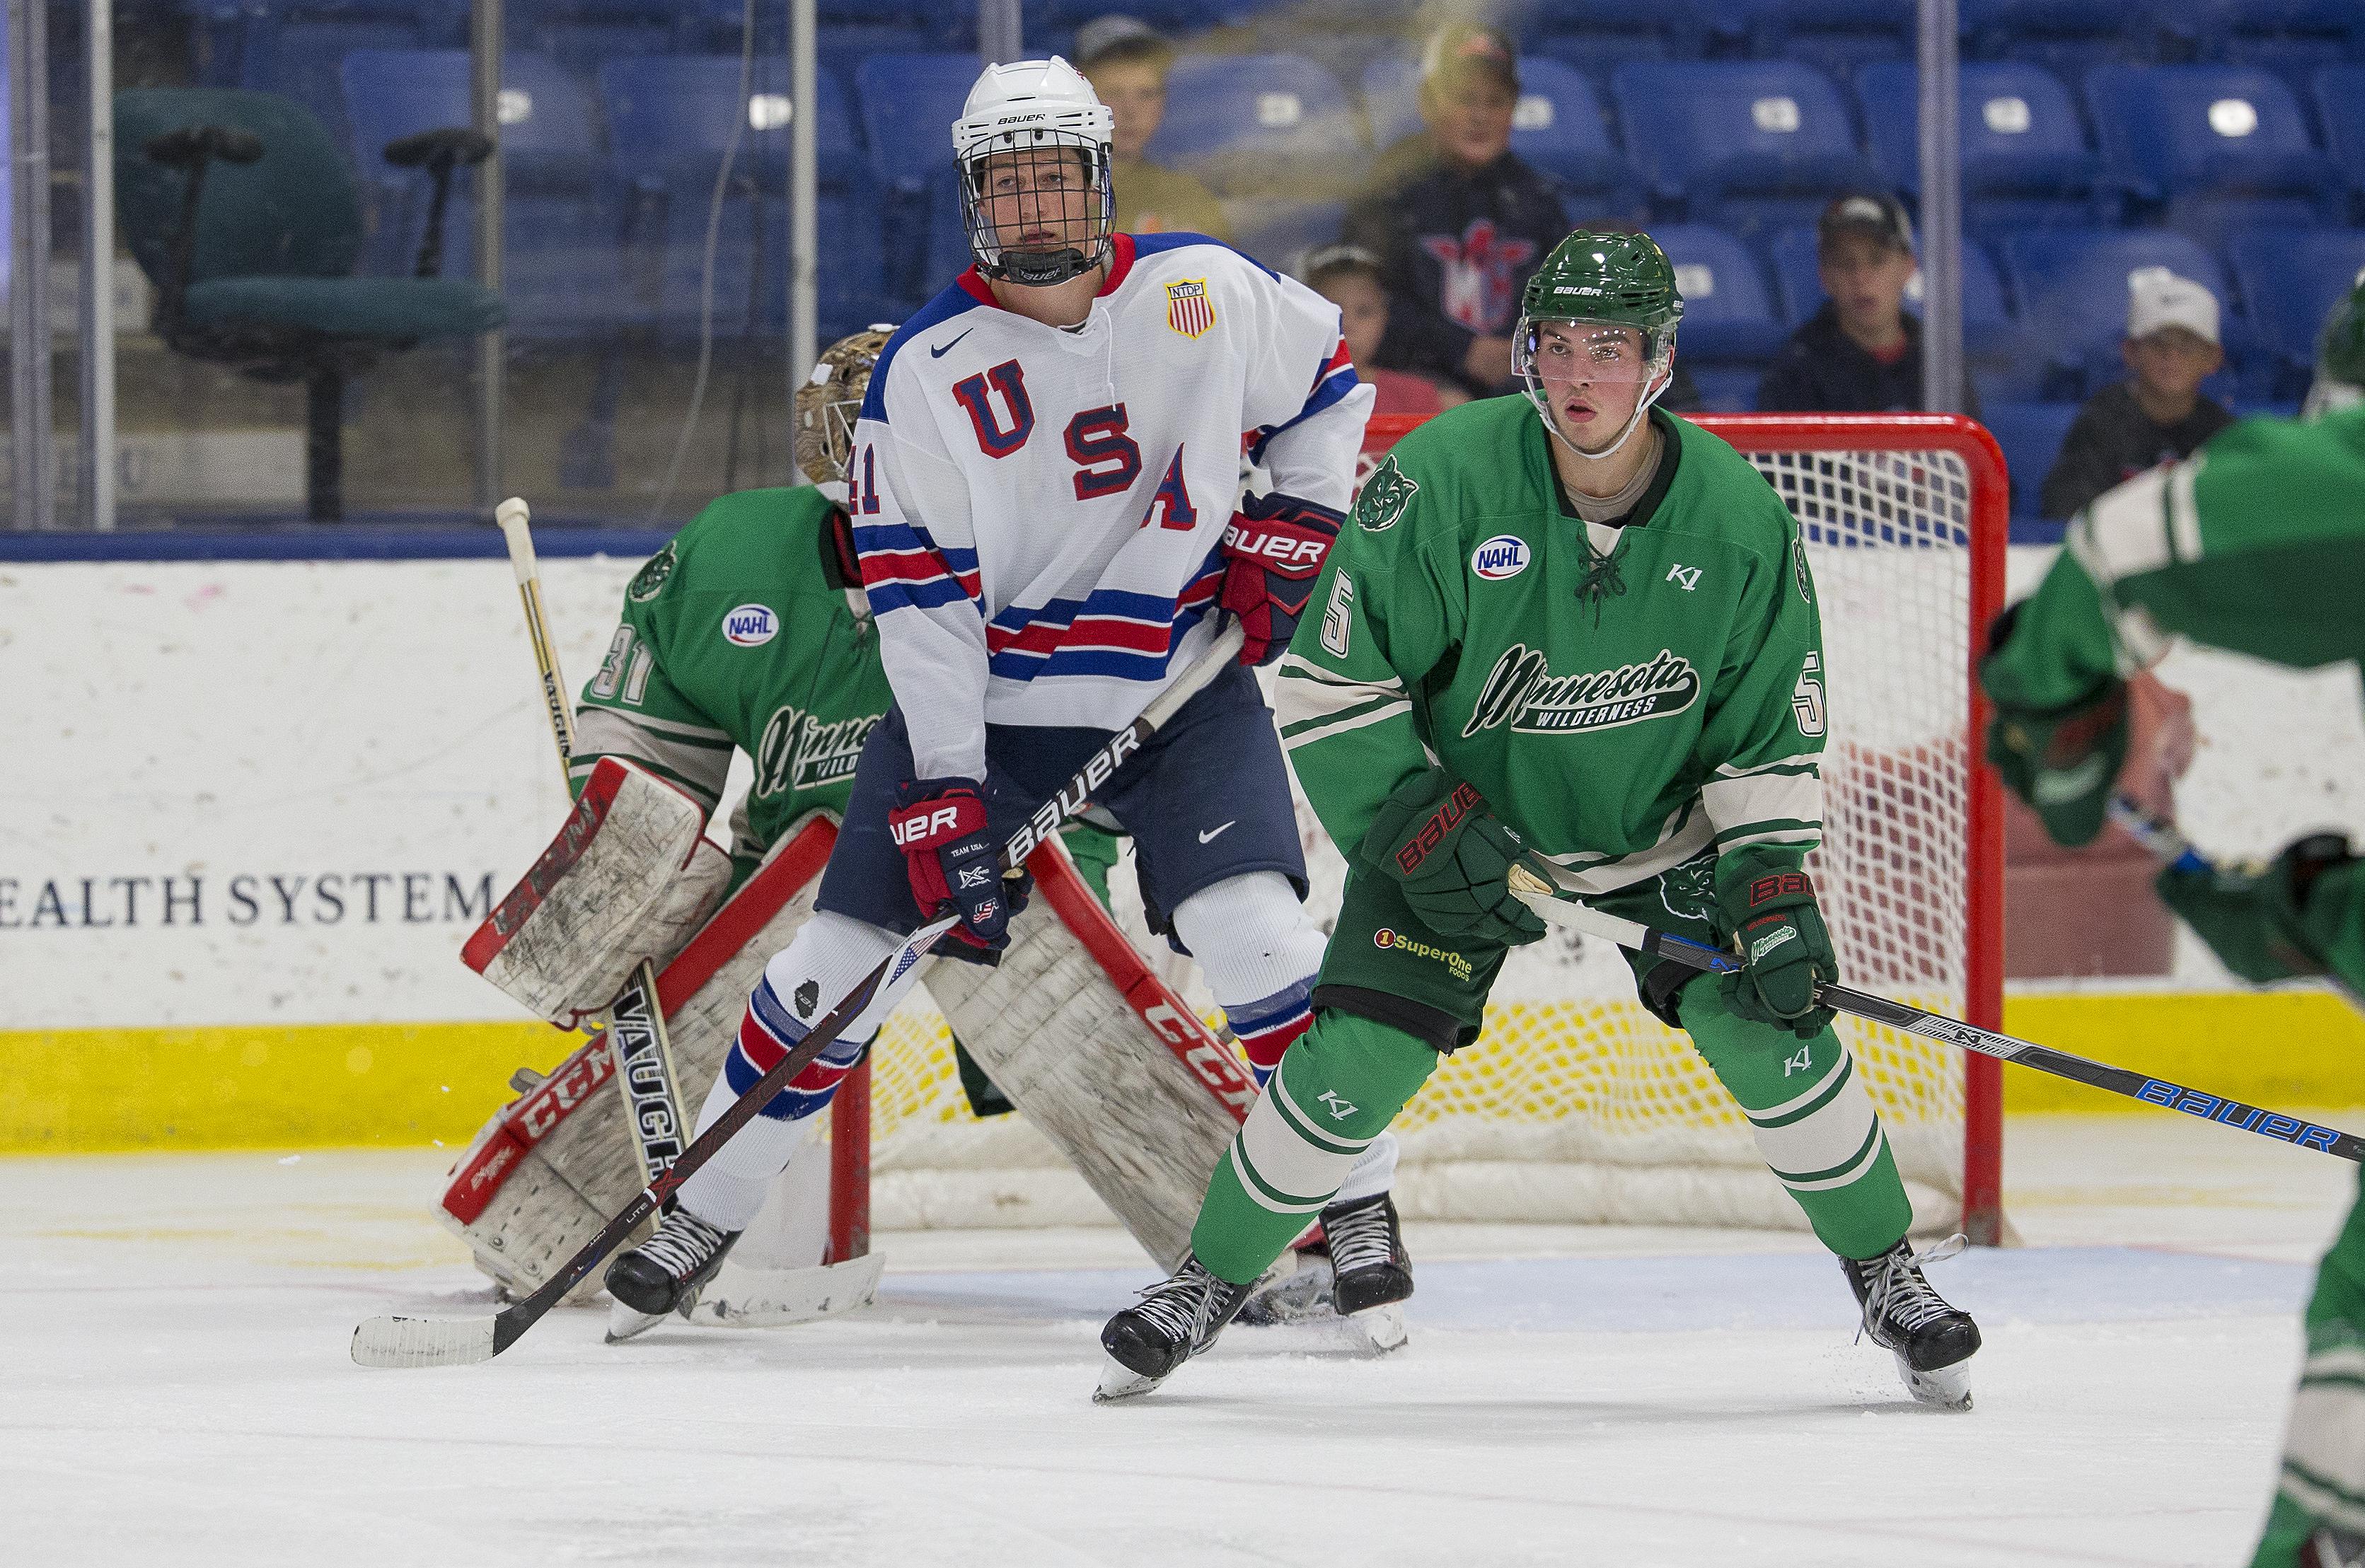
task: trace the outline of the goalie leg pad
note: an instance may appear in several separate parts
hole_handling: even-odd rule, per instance
[[[727,854],[702,836],[705,810],[686,793],[633,763],[605,756],[596,765],[565,826],[521,881],[500,901],[462,949],[465,963],[542,1017],[570,1029],[605,1009],[642,959],[670,960],[720,903],[731,872]]]

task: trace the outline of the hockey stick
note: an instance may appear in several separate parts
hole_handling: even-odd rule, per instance
[[[2352,1161],[2365,1162],[2365,1138],[2335,1129],[2019,1039],[1837,984],[1826,983],[1816,988],[1816,1002],[1833,1010],[2165,1108]],[[1718,974],[1739,972],[1747,967],[1736,955],[1563,898],[1541,878],[1516,865],[1509,874],[1510,890],[1547,923],[1600,937],[1634,951]]]
[[[2180,872],[2206,875],[2215,870],[2214,863],[2201,854],[2175,824],[2147,813],[2131,796],[2114,793],[2108,803],[2108,818],[2133,836],[2142,846]],[[2329,967],[2318,977],[2359,1012],[2365,1014],[2365,997]]]
[[[679,1156],[683,1148],[684,1107],[661,1006],[655,965],[644,958],[610,1004],[606,1036],[644,1182],[656,1181]],[[537,563],[530,531],[530,510],[523,498],[512,497],[500,503],[495,515],[504,536],[521,597],[525,622],[561,767],[562,783],[570,790],[576,738],[565,684],[541,597]]]
[[[857,984],[782,1059],[767,1071],[593,1238],[531,1295],[492,1316],[452,1320],[379,1316],[358,1325],[352,1342],[352,1359],[364,1367],[403,1368],[469,1364],[491,1359],[520,1338],[838,1036],[876,999],[887,1002],[881,1015],[915,977],[920,960],[957,923],[958,915],[947,915],[921,926]],[[1224,627],[1206,652],[1128,725],[1112,735],[1060,790],[1034,812],[1006,842],[998,864],[1005,875],[1082,807],[1178,710],[1235,659],[1245,639],[1238,622]]]

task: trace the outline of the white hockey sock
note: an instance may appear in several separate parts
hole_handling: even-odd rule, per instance
[[[678,1202],[692,1215],[728,1232],[745,1230],[761,1210],[776,1180],[819,1121],[816,1115],[787,1120],[760,1115],[754,1117],[678,1190]],[[726,1075],[717,1074],[698,1120],[701,1130],[719,1118],[738,1098]]]

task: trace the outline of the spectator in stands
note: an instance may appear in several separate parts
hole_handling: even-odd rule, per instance
[[[1376,351],[1388,328],[1390,306],[1378,257],[1358,246],[1342,243],[1315,248],[1306,254],[1299,267],[1301,280],[1340,308],[1344,341],[1360,376],[1374,386],[1378,394],[1373,414],[1429,416],[1469,398],[1459,386],[1445,387],[1417,373],[1386,368],[1376,364]]]
[[[1216,196],[1194,176],[1146,162],[1143,152],[1160,127],[1165,113],[1167,80],[1175,55],[1171,43],[1147,24],[1126,15],[1099,17],[1078,30],[1078,65],[1114,116],[1113,174],[1118,230],[1135,233],[1184,231],[1203,233],[1228,241],[1230,234]]]
[[[1483,396],[1513,388],[1510,334],[1526,280],[1570,229],[1556,185],[1508,151],[1513,114],[1519,94],[1516,50],[1506,34],[1485,27],[1452,24],[1434,35],[1424,53],[1419,106],[1425,127],[1383,152],[1373,185],[1350,209],[1344,240],[1379,258],[1389,300],[1388,322],[1374,357],[1374,367],[1416,372]]]
[[[2047,519],[2067,519],[2122,481],[2164,462],[2184,458],[2233,420],[2225,408],[2198,392],[2201,383],[2223,365],[2218,301],[2205,286],[2155,265],[2129,274],[2129,310],[2122,351],[2130,378],[2103,389],[2086,403],[2066,434],[2059,454],[2043,483],[2039,510]]]
[[[1916,270],[1911,227],[1900,203],[1888,196],[1853,193],[1827,205],[1818,222],[1819,277],[1828,299],[1815,315],[1794,330],[1760,382],[1756,406],[1760,411],[1886,411],[1923,408],[1923,364],[1920,321],[1903,310],[1904,296]],[[1967,382],[1962,390],[1963,409],[1977,414],[1976,395]]]

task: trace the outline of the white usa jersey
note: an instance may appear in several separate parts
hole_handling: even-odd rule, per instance
[[[848,505],[887,676],[909,726],[919,778],[983,777],[986,723],[1115,729],[1126,723],[1212,640],[1223,566],[1218,546],[1237,498],[1244,439],[1279,492],[1343,511],[1373,392],[1359,382],[1343,346],[1337,307],[1212,239],[1181,233],[1115,237],[1108,277],[1080,328],[1063,331],[1002,308],[974,268],[913,317],[881,351],[857,427]]]

